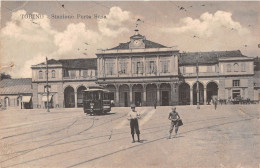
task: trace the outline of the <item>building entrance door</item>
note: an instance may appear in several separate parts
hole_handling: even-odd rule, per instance
[[[128,107],[128,97],[127,92],[124,92],[124,106],[127,107]]]
[[[135,92],[135,105],[137,106],[141,106],[141,92]]]
[[[167,91],[162,91],[162,106],[169,106],[169,92]]]

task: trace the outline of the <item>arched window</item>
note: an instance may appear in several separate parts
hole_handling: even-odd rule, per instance
[[[55,70],[52,70],[52,78],[55,78]]]
[[[10,106],[10,104],[9,97],[5,97],[4,100],[4,107],[6,107]]]
[[[241,71],[244,72],[246,71],[246,67],[245,69],[246,65],[247,64],[243,63],[241,65]]]
[[[231,65],[229,64],[227,64],[227,72],[231,72]]]
[[[234,65],[234,72],[238,72],[239,68],[239,66],[236,62]]]
[[[19,106],[20,99],[21,98],[17,97],[17,106]]]
[[[43,73],[40,69],[39,74],[39,79],[43,79]]]

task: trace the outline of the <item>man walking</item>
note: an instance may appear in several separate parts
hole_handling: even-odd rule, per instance
[[[171,120],[171,124],[169,132],[170,133],[169,138],[170,139],[171,139],[171,135],[174,127],[175,125],[175,133],[174,137],[178,136],[177,135],[179,125],[178,125],[180,118],[179,114],[176,112],[176,107],[172,107],[172,110],[169,114],[169,115],[168,119]]]
[[[131,111],[129,113],[127,118],[128,118],[129,121],[130,119],[130,124],[132,139],[133,139],[132,143],[136,143],[135,142],[134,134],[136,133],[137,134],[138,142],[140,142],[140,132],[138,123],[138,119],[140,119],[141,118],[139,113],[135,110],[135,106],[133,103],[131,106]]]

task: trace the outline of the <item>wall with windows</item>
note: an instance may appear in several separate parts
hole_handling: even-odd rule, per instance
[[[219,71],[218,65],[216,64],[212,65],[199,65],[198,68],[199,75],[210,75],[208,74],[212,75],[217,74]],[[192,75],[192,76],[196,75],[197,71],[196,73],[196,65],[188,65],[184,66],[180,66],[180,73],[183,75]]]
[[[36,68],[33,68],[32,71],[32,81],[46,81],[47,75],[46,71],[46,67],[40,67]],[[62,68],[57,68],[49,67],[48,70],[48,80],[50,81],[54,81],[61,80],[62,78]]]
[[[251,76],[247,77],[234,77],[226,78],[224,81],[225,95],[225,99],[240,99],[238,98],[246,99],[248,98],[252,100],[254,99],[254,94],[253,81],[253,77],[249,77]]]
[[[62,73],[63,78],[62,79],[89,79],[96,78],[96,70],[94,69],[81,69],[77,70],[73,69],[67,69],[63,68]]]
[[[245,74],[254,74],[254,66],[253,61],[247,61],[239,62],[233,61],[231,62],[222,62],[218,63],[220,64],[220,74],[229,75],[235,75],[233,74],[237,75],[240,74],[238,75]]]
[[[141,76],[161,76],[174,75],[178,75],[178,60],[177,55],[151,56],[146,56],[144,53],[139,56],[135,56],[109,57],[105,58],[103,57],[99,59],[98,70],[99,68],[99,77],[121,77],[134,76],[132,77]]]

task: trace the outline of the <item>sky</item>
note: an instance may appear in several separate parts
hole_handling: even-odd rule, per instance
[[[173,47],[181,52],[225,51],[232,50],[239,50],[245,55],[251,57],[260,56],[260,49],[257,44],[260,44],[260,1],[239,1],[235,2],[223,1],[206,1],[201,2],[197,1],[187,1],[183,2],[175,1],[164,1],[160,2],[152,1],[111,1],[107,2],[99,1],[81,1],[77,2],[65,1],[1,1],[1,24],[0,37],[1,41],[0,60],[1,71],[9,74],[14,78],[31,77],[31,65],[35,65],[45,61],[45,58],[54,59],[94,58],[99,49],[113,48],[120,43],[128,42],[130,36],[134,35],[134,29],[138,28],[140,34],[144,35],[147,39],[169,47]],[[75,16],[69,19],[56,19],[51,16],[58,15]],[[28,16],[28,14],[33,14],[42,17],[30,19],[22,16]],[[78,18],[76,16],[87,16],[92,18]],[[99,16],[97,19],[93,16]]]

